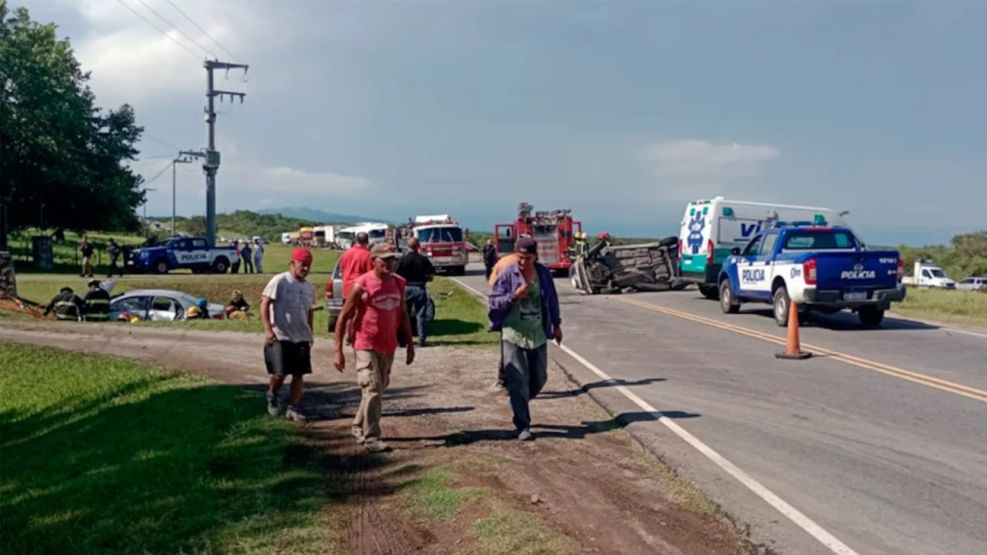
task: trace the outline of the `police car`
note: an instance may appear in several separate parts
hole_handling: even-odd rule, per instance
[[[856,312],[861,323],[868,327],[879,326],[891,302],[904,300],[902,259],[897,251],[867,251],[849,228],[781,224],[756,235],[743,249],[734,248],[720,270],[718,282],[720,306],[724,313],[737,313],[744,302],[773,303],[775,321],[780,326],[787,326],[790,303],[798,303],[800,310],[833,313],[846,309]]]
[[[131,263],[135,271],[163,274],[176,269],[189,269],[196,273],[226,273],[231,265],[240,259],[234,248],[210,248],[206,239],[202,237],[175,237],[158,246],[142,248],[132,254]]]

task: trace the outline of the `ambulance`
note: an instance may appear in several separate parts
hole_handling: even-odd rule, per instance
[[[710,299],[717,299],[719,294],[717,280],[724,260],[730,257],[732,248],[743,249],[750,240],[777,221],[796,222],[820,226],[848,226],[843,217],[849,212],[837,212],[828,208],[729,200],[719,196],[712,199],[692,201],[686,206],[680,229],[678,245],[680,256],[679,261],[680,283],[696,283],[702,295]]]

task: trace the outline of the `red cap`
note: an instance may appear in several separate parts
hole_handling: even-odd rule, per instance
[[[313,255],[308,249],[304,248],[297,248],[292,251],[291,260],[294,261],[301,262],[307,264],[311,264],[313,260]]]

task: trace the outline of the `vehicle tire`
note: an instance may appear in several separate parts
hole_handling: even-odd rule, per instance
[[[878,327],[883,320],[885,314],[885,310],[875,307],[861,307],[857,312],[858,319],[861,321],[862,326],[870,328]]]
[[[700,293],[706,298],[710,300],[717,300],[719,296],[719,292],[716,285],[700,284],[699,289]]]
[[[228,260],[224,257],[220,257],[213,262],[212,269],[214,273],[225,274],[229,268],[229,264]]]
[[[156,274],[167,274],[169,269],[168,266],[167,261],[163,259],[160,259],[155,262],[154,267]]]
[[[740,306],[740,301],[734,297],[730,285],[729,279],[725,278],[720,281],[719,296],[719,302],[723,313],[728,314],[735,314],[739,312]]]
[[[780,327],[788,327],[789,312],[791,305],[790,299],[786,287],[782,285],[775,289],[773,296],[773,314],[776,324]]]
[[[327,331],[330,335],[334,334],[338,317],[339,316],[330,314],[328,318]]]

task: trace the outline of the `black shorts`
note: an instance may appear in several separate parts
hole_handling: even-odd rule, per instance
[[[287,341],[278,341],[272,345],[264,345],[264,358],[268,373],[272,375],[302,375],[311,373],[311,345],[307,342],[294,343]]]

